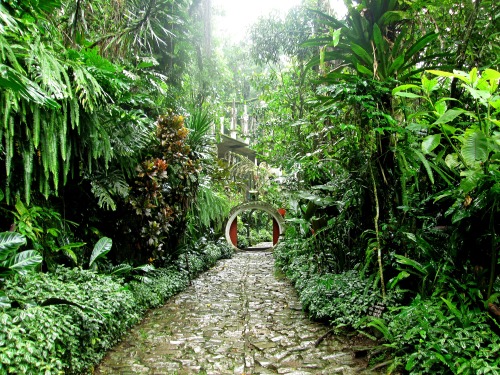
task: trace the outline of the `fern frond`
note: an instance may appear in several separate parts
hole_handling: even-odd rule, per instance
[[[226,197],[216,193],[212,188],[202,185],[199,188],[196,201],[191,204],[191,217],[194,218],[200,228],[208,228],[214,226],[218,231],[221,227],[230,211],[230,203]]]
[[[210,143],[214,143],[213,137],[210,137],[210,133],[212,129],[213,123],[212,119],[209,115],[207,111],[201,109],[197,109],[188,117],[187,122],[187,127],[190,131],[188,135],[187,142],[190,147],[193,154],[198,154],[206,151],[207,147],[209,147]]]
[[[47,48],[46,44],[37,38],[30,45],[28,49],[28,54],[26,61],[28,68],[28,72],[35,77],[35,82],[37,82],[44,91],[48,93],[50,97],[61,100],[72,96],[70,81],[65,68],[61,63],[58,58],[55,51]]]
[[[103,186],[94,181],[92,182],[91,183],[91,191],[98,199],[98,204],[99,206],[108,210],[112,210],[112,211],[116,210],[116,204],[114,200],[108,190]]]
[[[11,98],[11,94],[7,91],[4,93],[4,97],[3,116],[3,125],[4,129],[7,129],[9,121],[11,110],[12,102]]]
[[[95,110],[100,104],[105,102],[107,99],[111,99],[107,93],[103,89],[94,76],[84,67],[77,65],[73,65],[73,75],[75,87],[75,92],[81,104],[86,110],[91,111]]]
[[[60,151],[61,159],[66,162],[66,158],[67,152],[66,153],[67,138],[67,122],[66,124],[67,116],[67,103],[63,103],[62,107],[63,111],[62,118],[59,119],[59,137]]]
[[[69,173],[71,162],[72,150],[72,146],[71,142],[68,142],[66,149],[66,158],[63,165],[63,185],[66,185],[67,181],[67,177]]]
[[[24,172],[24,188],[25,200],[28,205],[30,204],[31,191],[32,175],[33,170],[34,148],[33,142],[31,142],[30,132],[27,127],[27,140],[28,138],[27,144],[23,148],[22,153]]]
[[[109,210],[116,210],[116,203],[112,196],[118,196],[123,198],[128,196],[129,186],[125,179],[122,172],[117,170],[107,172],[103,171],[97,172],[92,175],[92,180],[91,184],[92,188],[92,193],[97,197],[99,206]]]
[[[76,97],[75,97],[70,100],[69,101],[70,109],[71,127],[72,129],[79,128],[80,118],[79,108],[78,101]]]
[[[39,147],[40,137],[40,109],[39,105],[31,104],[31,111],[33,115],[33,137],[32,139],[34,147],[37,148]]]
[[[14,117],[9,117],[8,121],[8,125],[5,134],[5,138],[6,146],[5,144],[6,154],[5,159],[6,169],[6,174],[8,179],[11,175],[11,171],[12,159],[14,155]]]

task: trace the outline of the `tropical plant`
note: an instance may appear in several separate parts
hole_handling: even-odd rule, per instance
[[[427,56],[420,53],[439,36],[432,32],[420,36],[416,25],[411,22],[411,15],[408,6],[396,0],[390,1],[367,0],[358,5],[349,0],[345,2],[349,12],[345,20],[338,20],[323,13],[319,12],[319,22],[330,34],[312,39],[303,45],[320,47],[320,53],[311,60],[310,65],[319,65],[325,76],[324,80],[334,80],[342,75],[342,70],[347,67],[357,74],[365,77],[383,81],[396,78],[404,82],[420,70],[414,68],[425,61],[431,61],[438,56]],[[330,65],[327,69],[326,63]]]
[[[70,225],[76,227],[77,224],[69,220],[63,220],[60,214],[52,208],[48,207],[32,205],[27,207],[18,196],[13,211],[14,220],[13,227],[28,239],[31,246],[42,254],[45,267],[51,270],[54,269],[57,263],[65,263],[77,265],[79,252],[75,250],[83,247],[86,243],[70,241],[73,237],[70,229]]]
[[[185,237],[190,241],[195,241],[201,236],[207,237],[207,233],[215,235],[220,234],[231,208],[229,200],[220,192],[216,191],[214,186],[202,181],[197,192],[196,199],[191,202],[190,209],[188,216],[188,229],[189,235]]]
[[[1,269],[0,276],[2,280],[6,277],[15,273],[21,274],[25,274],[29,271],[39,267],[43,259],[41,255],[36,250],[26,250],[18,252],[19,248],[27,244],[25,236],[15,232],[2,232],[0,235],[0,265]]]
[[[209,153],[213,152],[215,141],[213,132],[214,126],[212,118],[206,110],[198,109],[194,109],[186,119],[186,127],[189,131],[186,142],[189,146],[192,158],[196,160],[199,159],[207,159],[211,158]]]
[[[191,150],[187,142],[189,130],[184,126],[184,116],[169,114],[160,117],[157,123],[157,144],[150,151],[151,158],[141,163],[137,169],[137,176],[127,199],[138,218],[134,231],[146,241],[147,249],[143,255],[143,259],[153,258],[162,263],[174,256],[176,246],[180,239],[179,233],[184,230],[186,216],[191,201],[194,197],[198,186],[198,175],[200,171],[199,161],[191,157]],[[128,222],[123,225],[135,227]],[[173,227],[176,231],[172,232]]]
[[[14,232],[2,232],[0,235],[0,285],[3,289],[0,289],[0,308],[10,307],[11,302],[4,292],[3,287],[6,280],[16,274],[23,275],[32,270],[33,270],[41,265],[43,258],[36,250],[25,250],[18,253],[18,249],[22,246],[26,245],[26,238],[21,234]]]
[[[111,250],[112,246],[112,239],[105,237],[103,237],[96,243],[93,249],[89,262],[89,269],[96,271],[98,268],[98,264],[100,260],[104,259],[107,253]]]
[[[444,182],[443,189],[435,193],[434,202],[447,202],[444,214],[451,223],[466,231],[477,230],[483,232],[479,236],[483,244],[483,256],[489,253],[490,261],[489,265],[482,256],[473,257],[474,262],[489,270],[488,295],[492,292],[493,284],[496,278],[496,270],[498,246],[495,237],[497,223],[498,164],[495,159],[498,152],[496,128],[499,124],[497,117],[500,104],[498,93],[499,72],[489,69],[481,73],[474,69],[468,73],[457,71],[453,73],[432,70],[428,72],[440,78],[429,79],[423,76],[421,86],[411,85],[403,85],[394,90],[394,95],[420,99],[428,109],[409,116],[408,120],[413,122],[409,127],[412,131],[426,135],[420,137],[420,149],[430,160],[428,164],[429,173],[437,172]],[[452,108],[449,104],[454,100],[448,96],[435,97],[434,93],[445,83],[442,78],[454,78],[461,81],[464,91],[470,95],[470,100],[463,109],[455,103]],[[481,229],[475,227],[470,220],[483,220],[488,223]],[[461,255],[461,261],[471,260]],[[472,254],[466,249],[462,249],[466,253]]]
[[[1,354],[0,371],[7,373],[33,373],[41,371],[53,373],[82,373],[96,363],[130,326],[138,321],[140,312],[131,292],[110,277],[75,268],[71,269],[60,267],[53,273],[40,273],[21,276],[16,280],[8,279],[3,289],[8,298],[19,303],[20,307],[11,307],[2,309],[1,314],[3,323],[0,336],[4,344]],[[64,304],[56,303],[63,300]]]

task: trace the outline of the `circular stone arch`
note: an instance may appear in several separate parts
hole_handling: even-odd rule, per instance
[[[279,237],[284,233],[285,225],[285,221],[283,217],[277,209],[269,203],[261,201],[254,201],[250,202],[247,202],[234,207],[230,212],[228,218],[225,229],[225,236],[228,243],[231,246],[235,249],[240,250],[233,241],[232,236],[236,230],[236,220],[238,215],[245,211],[252,210],[258,210],[266,212],[273,218],[273,247],[277,244]]]

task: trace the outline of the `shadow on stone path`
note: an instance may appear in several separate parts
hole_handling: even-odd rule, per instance
[[[96,375],[167,374],[212,374],[216,375],[235,374],[354,374],[362,370],[363,364],[353,359],[353,353],[344,349],[345,345],[334,339],[326,339],[316,348],[314,343],[329,330],[326,326],[309,321],[303,314],[294,289],[286,280],[279,280],[274,277],[274,261],[270,252],[239,252],[231,259],[220,261],[215,267],[194,280],[192,286],[173,298],[163,307],[150,311],[142,323],[133,328],[123,341],[108,354],[96,370]]]

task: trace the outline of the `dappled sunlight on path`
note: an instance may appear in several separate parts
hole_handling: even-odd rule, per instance
[[[286,280],[277,279],[274,274],[272,253],[268,252],[239,252],[231,259],[221,261],[212,269],[193,281],[193,285],[169,301],[164,307],[151,311],[143,322],[134,328],[115,349],[110,352],[97,370],[97,375],[166,374],[314,374],[354,374],[363,368],[363,363],[356,361],[346,345],[333,338],[327,338],[315,347],[316,341],[328,331],[328,327],[309,321],[303,314],[294,289]]]

